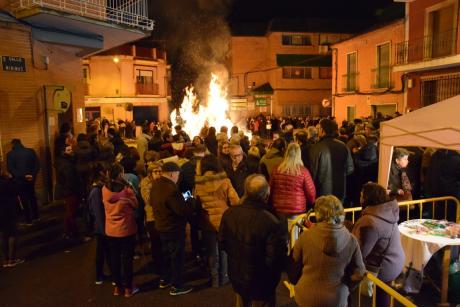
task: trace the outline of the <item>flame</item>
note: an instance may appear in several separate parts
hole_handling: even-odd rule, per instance
[[[179,110],[180,117],[182,118],[182,128],[192,137],[199,135],[202,128],[206,126],[209,127],[214,126],[218,132],[221,126],[226,126],[230,129],[234,125],[228,115],[229,107],[229,103],[227,99],[227,91],[215,74],[212,74],[207,98],[207,105],[201,105],[194,91],[193,86],[186,88],[186,92]],[[175,109],[170,115],[170,119],[174,126],[178,124],[177,113]]]

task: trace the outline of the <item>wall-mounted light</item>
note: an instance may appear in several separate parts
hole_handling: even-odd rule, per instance
[[[119,58],[118,57],[114,57],[113,60],[114,63],[119,63]]]
[[[413,89],[414,85],[413,79],[407,79],[407,88],[411,89],[412,87]]]

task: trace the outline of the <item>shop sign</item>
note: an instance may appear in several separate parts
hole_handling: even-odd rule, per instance
[[[263,106],[267,106],[267,98],[265,97],[255,97],[255,102],[256,106],[262,107]]]
[[[2,56],[2,63],[3,71],[22,72],[26,72],[26,68],[25,59],[20,57],[4,56]]]

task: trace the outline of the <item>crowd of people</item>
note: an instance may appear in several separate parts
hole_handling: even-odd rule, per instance
[[[311,119],[273,119],[262,117],[248,120],[248,126],[252,131],[251,139],[237,127],[204,127],[198,136],[190,136],[178,125],[146,123],[137,137],[135,146],[128,146],[120,131],[104,124],[89,126],[87,134],[79,134],[75,139],[70,125],[63,124],[55,143],[56,186],[54,197],[66,205],[63,238],[71,241],[82,235],[77,222],[78,209],[83,208],[86,224],[85,235],[92,231],[96,241],[95,284],[102,284],[106,278],[103,267],[108,264],[114,286],[113,295],[130,297],[140,291],[133,280],[133,260],[137,248],[150,244],[152,272],[160,274],[159,289],[169,289],[169,294],[175,296],[189,293],[192,289],[183,278],[186,234],[190,236],[192,256],[208,271],[210,287],[219,287],[230,282],[237,295],[237,306],[276,306],[276,290],[282,272],[286,271],[296,290],[295,300],[299,306],[349,306],[352,292],[363,278],[365,270],[372,271],[384,282],[390,284],[402,271],[404,257],[398,233],[399,209],[397,201],[428,196],[454,195],[460,199],[460,154],[452,151],[415,148],[396,148],[393,156],[389,184],[384,187],[376,184],[378,164],[378,131],[382,116],[372,120],[344,121],[340,127],[333,118]],[[8,155],[8,168],[2,172],[0,187],[1,202],[11,204],[1,207],[0,223],[3,240],[4,266],[14,265],[19,261],[9,240],[15,236],[15,226],[11,224],[15,204],[18,198],[24,200],[26,224],[38,218],[33,186],[38,169],[35,153],[24,147],[19,140],[13,140],[13,149]],[[288,233],[296,217],[309,211],[316,213],[316,224],[291,242]],[[344,207],[363,206],[363,213],[355,225],[347,228],[344,222]],[[389,296],[377,290],[377,306],[389,306]]]

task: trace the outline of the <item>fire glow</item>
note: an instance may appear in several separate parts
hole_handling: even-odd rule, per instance
[[[233,124],[228,115],[229,107],[229,103],[227,99],[227,93],[225,88],[221,83],[216,75],[212,74],[207,97],[207,105],[202,105],[195,94],[193,86],[186,88],[186,95],[185,95],[180,108],[179,113],[182,120],[182,127],[191,137],[199,135],[202,128],[214,126],[218,132],[221,126],[226,126],[230,129],[233,125]],[[179,124],[176,109],[170,115],[171,122],[175,125]]]

